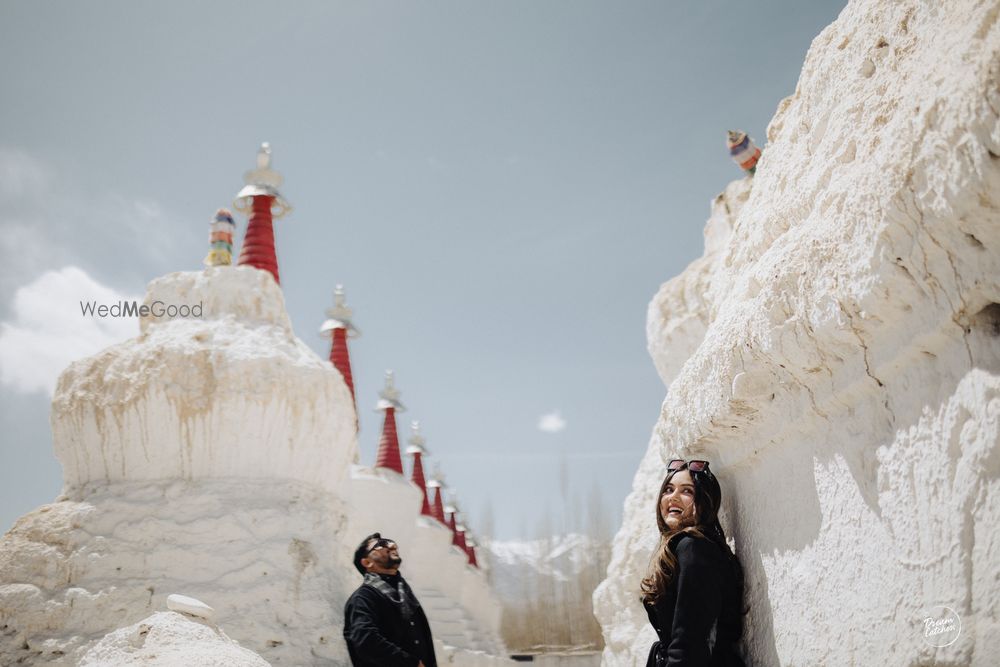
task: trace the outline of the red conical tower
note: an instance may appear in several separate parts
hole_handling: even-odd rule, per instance
[[[454,516],[455,522],[453,543],[457,546],[464,552],[467,554],[467,547],[465,539],[465,526],[458,520],[457,511]]]
[[[448,518],[447,524],[451,529],[453,533],[453,545],[459,547],[463,552],[467,551],[464,535],[464,526],[460,523],[458,515],[459,510],[456,498],[454,492],[450,492],[450,503],[444,509],[445,513]]]
[[[382,433],[378,448],[375,467],[390,469],[402,476],[403,472],[396,426],[395,413],[405,411],[404,407],[399,400],[399,392],[394,385],[393,371],[386,371],[384,388],[379,394],[380,398],[375,410],[385,412]]]
[[[326,311],[328,319],[324,321],[320,329],[321,336],[332,338],[329,360],[341,374],[350,391],[356,407],[356,398],[350,359],[347,343],[348,338],[356,338],[360,336],[360,332],[352,322],[352,311],[346,304],[344,291],[342,285],[337,285],[334,294],[335,305]]]
[[[420,428],[418,420],[411,423],[411,435],[408,439],[409,445],[405,452],[413,457],[413,463],[411,475],[411,481],[418,486],[421,490],[423,498],[421,508],[421,515],[432,516],[422,462],[422,457],[429,453],[423,446],[427,440],[420,434]]]
[[[433,496],[430,500],[430,505],[431,515],[444,525],[448,526],[445,516],[443,499],[442,495],[443,489],[443,478],[439,469],[435,467],[435,471],[430,481],[427,482],[427,487],[433,490]]]
[[[274,239],[273,220],[281,217],[292,208],[276,189],[284,182],[282,176],[270,168],[271,151],[269,145],[266,141],[257,152],[257,168],[243,175],[246,185],[237,195],[234,205],[237,211],[249,215],[249,223],[238,261],[238,265],[249,265],[269,272],[280,285]]]
[[[476,554],[476,543],[470,538],[466,539],[468,558],[468,564],[474,567],[479,568],[478,562]]]
[[[446,520],[445,522],[452,532],[453,537],[452,542],[453,546],[458,546],[458,535],[456,531],[457,522],[456,518],[457,508],[451,505],[447,505],[444,509]]]

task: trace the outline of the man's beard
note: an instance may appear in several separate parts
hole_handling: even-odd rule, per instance
[[[392,556],[387,556],[387,561],[390,566],[398,567],[402,563],[402,558],[398,555],[394,557]]]

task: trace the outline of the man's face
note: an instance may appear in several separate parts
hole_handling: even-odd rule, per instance
[[[383,538],[371,540],[367,546],[369,550],[368,555],[360,562],[369,572],[379,573],[395,573],[402,561],[398,551],[398,546],[394,540]]]

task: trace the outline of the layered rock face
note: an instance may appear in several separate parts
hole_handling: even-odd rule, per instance
[[[342,633],[344,603],[361,578],[350,563],[355,545],[388,517],[417,534],[420,492],[401,476],[387,478],[376,471],[359,474],[353,399],[340,374],[293,335],[281,293],[270,274],[250,267],[217,267],[198,272],[171,274],[150,284],[145,301],[154,314],[172,306],[200,306],[200,317],[143,317],[140,336],[70,366],[60,378],[52,409],[54,445],[64,473],[63,496],[21,518],[0,542],[0,664],[131,664],[157,656],[155,665],[222,664],[348,665],[349,661]],[[404,574],[429,570],[433,562],[452,583],[439,607],[478,631],[475,642],[459,633],[453,647],[438,646],[443,661],[470,666],[499,664],[501,660],[474,650],[503,651],[490,615],[499,609],[481,573],[470,568],[450,543],[450,535],[425,549],[411,549]],[[172,592],[195,597],[215,608],[215,620],[239,646],[161,612]],[[367,483],[374,479],[392,488],[380,494],[382,514],[363,511]],[[138,639],[139,622],[162,629]],[[479,594],[465,600],[460,585]],[[435,585],[417,576],[413,587]]]
[[[1000,647],[1000,541],[994,531],[1000,517],[1000,49],[1000,1],[910,2],[853,2],[812,43],[795,94],[782,102],[768,129],[768,143],[755,178],[732,183],[715,203],[706,231],[706,255],[661,288],[649,307],[649,348],[668,392],[648,450],[636,477],[607,579],[594,597],[606,636],[606,665],[641,665],[654,638],[638,600],[638,585],[657,539],[653,509],[665,458],[708,458],[719,474],[725,498],[723,519],[746,571],[746,648],[753,664],[993,664]],[[961,633],[946,647],[927,623],[950,615],[961,622]]]

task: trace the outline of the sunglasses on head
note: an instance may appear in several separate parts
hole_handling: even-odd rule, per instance
[[[398,547],[395,541],[390,539],[384,538],[379,538],[368,551],[369,555],[373,551],[384,547],[393,548]]]
[[[681,459],[673,459],[668,463],[667,468],[668,471],[674,471],[682,469],[686,465],[688,470],[691,472],[706,472],[709,468],[709,462],[704,460],[697,460],[685,461]]]

